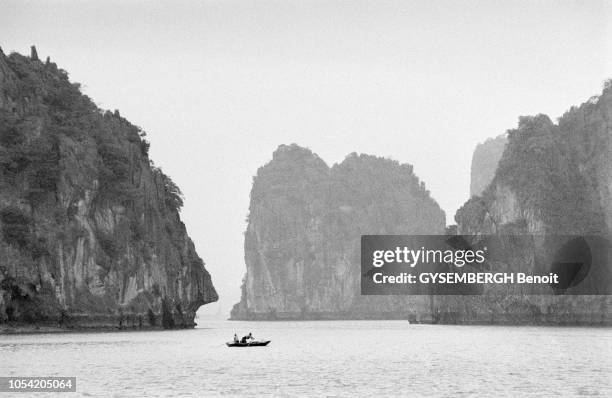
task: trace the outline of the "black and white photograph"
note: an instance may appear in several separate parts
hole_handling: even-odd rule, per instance
[[[612,397],[612,0],[0,0],[0,397]]]

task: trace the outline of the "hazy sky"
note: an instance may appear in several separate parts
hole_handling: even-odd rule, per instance
[[[225,314],[239,298],[239,288],[244,271],[243,240],[252,177],[279,144],[297,143],[310,148],[331,165],[353,151],[391,157],[411,164],[447,214],[449,225],[457,208],[468,198],[470,161],[475,144],[515,126],[519,115],[546,113],[555,119],[570,107],[601,91],[603,81],[612,75],[612,6],[605,1],[283,1],[265,0],[181,2],[107,1],[0,1],[0,46],[7,52],[29,53],[29,45],[36,44],[40,58],[50,55],[102,108],[115,109],[148,132],[151,158],[181,186],[186,198],[182,216],[221,296],[220,307]],[[218,311],[213,305],[206,312]]]

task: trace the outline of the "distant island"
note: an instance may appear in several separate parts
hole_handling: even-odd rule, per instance
[[[403,319],[424,323],[594,325],[612,325],[612,300],[609,295],[531,295],[528,290],[502,291],[493,288],[478,296],[360,296],[359,275],[359,239],[361,234],[444,234],[445,215],[413,172],[412,166],[373,156],[352,154],[345,161],[330,168],[308,149],[291,145],[279,147],[268,164],[259,169],[253,184],[248,225],[245,237],[245,260],[247,269],[242,288],[242,300],[232,309],[232,319]],[[601,94],[566,112],[555,125],[546,115],[520,118],[518,127],[477,147],[472,162],[471,198],[455,213],[456,224],[446,228],[446,234],[539,235],[589,235],[609,237],[612,231],[612,82],[607,81]],[[523,258],[520,245],[508,254],[503,266],[508,270],[535,272],[535,260]],[[606,268],[598,277],[612,282],[610,252]],[[546,245],[533,249],[541,256],[548,256]]]
[[[148,154],[149,145],[142,130],[122,117],[118,111],[103,111],[89,98],[81,93],[78,84],[69,81],[68,74],[49,59],[41,62],[34,46],[29,57],[14,53],[7,56],[0,50],[0,331],[22,330],[127,329],[193,327],[195,312],[201,305],[216,301],[218,297],[203,262],[196,252],[179,215],[183,201],[181,192],[171,179],[152,163]]]
[[[430,318],[429,301],[428,297],[386,296],[360,296],[360,238],[361,234],[445,233],[445,213],[431,197],[424,184],[414,173],[411,165],[374,156],[351,154],[342,162],[331,167],[308,149],[293,144],[279,146],[270,162],[258,170],[252,187],[247,230],[245,236],[245,259],[247,271],[242,288],[242,300],[232,309],[232,319],[405,319],[412,316]]]

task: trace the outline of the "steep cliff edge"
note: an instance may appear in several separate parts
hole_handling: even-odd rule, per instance
[[[217,295],[206,270],[179,216],[182,199],[180,191],[172,181],[150,162],[144,133],[115,112],[103,112],[68,79],[67,73],[48,60],[41,63],[33,49],[31,58],[15,54],[7,56],[0,52],[0,324],[57,325],[63,327],[191,327],[198,306],[217,300]]]
[[[365,234],[429,234],[444,233],[445,215],[413,172],[412,166],[373,156],[351,154],[341,163],[330,168],[315,154],[294,144],[289,146],[282,145],[274,152],[272,161],[259,169],[253,183],[245,243],[245,260],[247,269],[242,288],[242,299],[232,310],[232,319],[302,319],[417,318],[430,316],[428,297],[360,296],[360,235]]]
[[[553,123],[547,115],[540,115],[520,118],[518,128],[508,131],[508,141],[492,181],[481,195],[467,202],[456,214],[460,233],[481,232],[498,232],[509,223],[524,223],[524,230],[529,233],[586,234],[609,234],[612,227],[612,202],[610,192],[612,180],[612,88],[608,82],[601,94],[578,107],[573,107],[560,118],[557,124]]]
[[[472,156],[470,186],[470,197],[481,195],[494,178],[497,167],[504,151],[507,140],[506,135],[501,135],[497,137],[488,139],[483,143],[478,144]]]
[[[543,237],[539,247],[534,248],[536,255],[544,258],[551,255],[546,236],[565,235],[595,236],[609,239],[612,231],[612,200],[610,191],[612,186],[612,85],[607,82],[601,95],[593,98],[578,107],[573,107],[560,118],[556,125],[545,115],[520,118],[518,128],[509,131],[507,144],[492,181],[480,196],[472,197],[455,215],[459,234],[534,235]],[[515,289],[503,298],[492,293],[483,304],[494,318],[512,312],[514,317],[524,322],[536,322],[580,324],[612,324],[610,296],[584,295],[552,296],[531,296],[528,291]],[[526,271],[537,272],[535,260],[520,258],[525,251],[519,244],[505,263],[510,271],[522,266]],[[597,270],[598,274],[589,276],[603,283],[610,282],[612,258],[607,258],[607,268]]]

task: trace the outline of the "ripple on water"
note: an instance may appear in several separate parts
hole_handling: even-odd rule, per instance
[[[318,322],[212,322],[204,329],[172,332],[88,333],[31,336],[7,336],[0,344],[0,374],[32,376],[41,375],[77,376],[77,386],[81,396],[276,396],[280,395],[335,396],[409,395],[424,396],[493,396],[506,397],[523,396],[612,396],[610,381],[612,374],[612,329],[409,325],[402,321],[322,321]],[[235,333],[242,334],[251,331],[258,337],[273,339],[270,346],[245,349],[230,349],[223,344]]]

